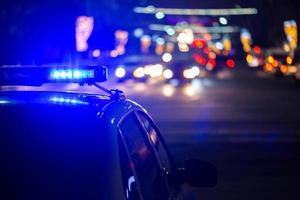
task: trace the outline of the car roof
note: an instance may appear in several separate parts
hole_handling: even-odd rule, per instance
[[[102,116],[105,112],[105,116],[109,119],[114,119],[116,123],[123,118],[122,117],[135,110],[141,110],[147,113],[145,109],[137,103],[126,98],[122,96],[118,100],[114,97],[100,94],[96,94],[81,92],[71,92],[37,91],[0,91],[0,105],[18,105],[26,107],[33,106],[60,106],[61,108],[65,108],[69,107],[78,108],[82,111],[85,110],[89,110]],[[114,122],[112,125],[115,126]]]
[[[0,103],[3,104],[49,104],[47,105],[56,104],[60,104],[66,106],[97,106],[98,108],[102,108],[113,101],[109,96],[105,95],[77,92],[65,92],[43,91],[0,91]]]

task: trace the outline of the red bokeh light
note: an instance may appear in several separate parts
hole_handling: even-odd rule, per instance
[[[235,66],[235,61],[232,59],[228,59],[226,62],[227,67],[230,68],[234,68]]]
[[[254,53],[259,54],[263,53],[262,52],[261,48],[257,46],[256,45],[253,49]]]
[[[193,56],[194,60],[199,64],[201,65],[205,65],[207,61],[206,60],[203,56],[195,53]]]
[[[212,66],[215,67],[216,65],[216,63],[215,59],[209,59],[208,63]]]

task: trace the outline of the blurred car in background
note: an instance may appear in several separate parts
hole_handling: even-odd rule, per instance
[[[133,79],[137,81],[142,81],[142,82],[146,81],[148,77],[145,72],[144,67],[144,66],[140,61],[138,62],[125,62],[122,64],[116,66],[114,74],[115,76],[119,82],[123,82],[130,79]]]

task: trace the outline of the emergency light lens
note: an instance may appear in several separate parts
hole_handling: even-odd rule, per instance
[[[84,79],[95,78],[94,70],[77,70],[79,69],[72,70],[68,69],[70,70],[52,70],[50,74],[50,78],[53,80],[64,80],[69,79],[67,80],[74,79]]]

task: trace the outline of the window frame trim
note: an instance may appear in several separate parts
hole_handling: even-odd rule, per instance
[[[154,122],[152,118],[146,113],[141,111],[135,111],[136,115],[146,134],[146,136],[152,148],[155,153],[156,157],[159,162],[160,168],[162,169],[164,168],[163,167],[159,158],[158,153],[155,148],[155,147],[152,143],[148,132],[146,128],[144,123],[143,123],[141,118],[140,120],[139,113],[140,113],[145,116],[145,117],[150,123],[156,132],[158,136],[158,137],[162,143],[165,150],[169,159],[171,166],[171,167],[173,170],[176,169],[176,166],[172,156],[171,155],[167,146],[157,126]],[[165,170],[161,170],[163,171]]]
[[[127,116],[128,117],[131,113],[135,112],[131,110],[127,112],[120,118],[120,119],[117,124],[117,131],[120,137],[121,141],[124,146],[125,152],[127,157],[131,164],[133,162],[129,152],[129,150],[124,138],[123,133],[120,127],[121,124]],[[141,186],[139,178],[135,169],[131,169],[137,183],[137,189],[140,200],[144,200],[141,189],[140,185]],[[121,172],[122,174],[122,171]]]

